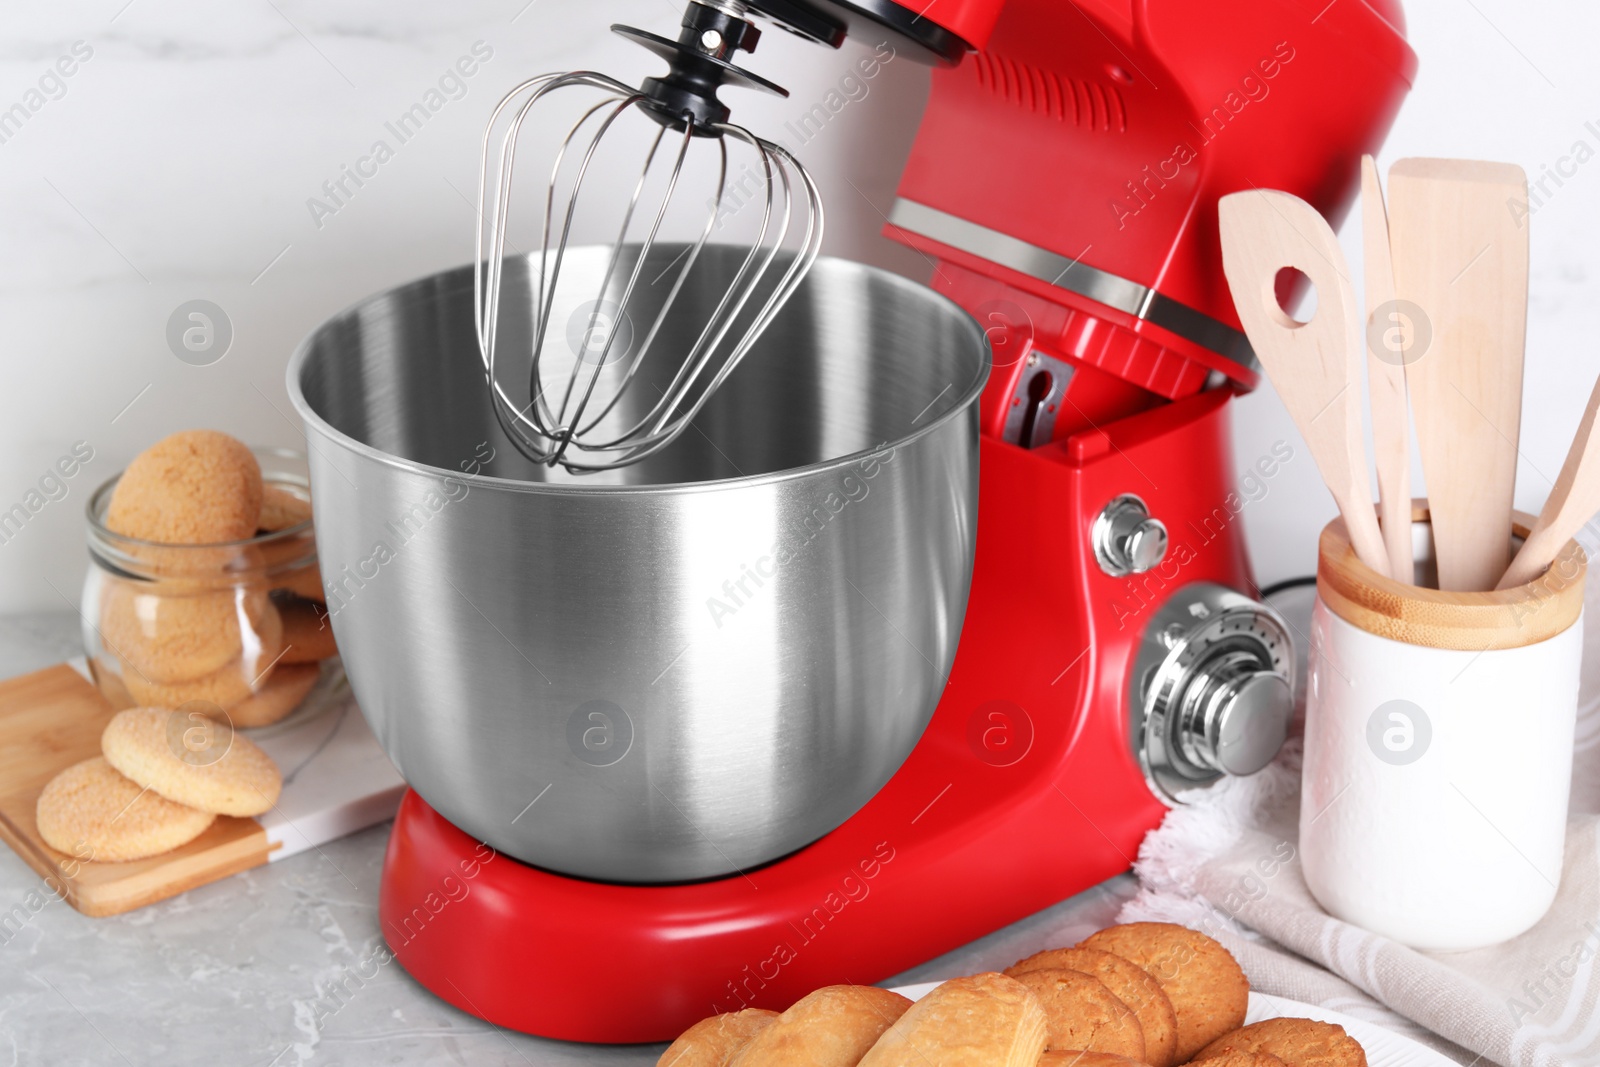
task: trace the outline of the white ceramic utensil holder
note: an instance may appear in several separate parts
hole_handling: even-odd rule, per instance
[[[1304,873],[1311,892],[1331,915],[1418,949],[1461,950],[1496,944],[1526,931],[1548,911],[1561,876],[1580,666],[1585,555],[1570,541],[1544,575],[1527,585],[1495,592],[1447,592],[1399,583],[1364,566],[1354,554],[1340,519],[1322,531],[1310,650],[1300,834]],[[1425,503],[1412,509],[1418,578],[1425,581],[1432,568],[1432,540]],[[1514,533],[1525,538],[1533,519],[1518,513]]]

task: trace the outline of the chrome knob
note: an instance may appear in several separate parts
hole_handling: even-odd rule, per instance
[[[1239,776],[1254,774],[1271,762],[1284,742],[1293,713],[1293,693],[1285,676],[1264,663],[1254,651],[1226,651],[1198,668],[1184,691],[1178,726],[1180,751],[1190,765]]]
[[[1148,622],[1134,666],[1130,692],[1134,745],[1150,786],[1168,802],[1181,802],[1187,793],[1224,775],[1252,775],[1270,763],[1284,742],[1293,714],[1293,650],[1287,627],[1274,610],[1224,586],[1196,582],[1177,591]]]
[[[1112,578],[1147,572],[1161,562],[1168,548],[1168,532],[1163,522],[1151,516],[1145,502],[1137,495],[1123,494],[1109,502],[1093,522],[1091,538],[1096,558],[1102,570]]]

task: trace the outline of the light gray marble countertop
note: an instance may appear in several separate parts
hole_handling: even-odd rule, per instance
[[[15,854],[0,847],[0,1067],[10,1064],[319,1065],[350,1064],[653,1064],[663,1046],[589,1046],[539,1039],[498,1029],[433,997],[397,967],[386,968],[330,1017],[318,1006],[330,984],[380,946],[377,898],[388,823],[309,852],[248,871],[122,916],[91,919],[54,900],[19,924],[5,918],[43,883]],[[1137,885],[1124,875],[890,980],[901,985],[997,968],[1049,944],[1071,943],[1110,922]],[[0,679],[38,669],[81,653],[76,616],[66,612],[0,617]]]

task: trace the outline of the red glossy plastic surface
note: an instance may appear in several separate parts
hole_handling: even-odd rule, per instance
[[[901,230],[895,230],[893,236],[942,260],[930,286],[965,307],[988,328],[992,346],[998,331],[1082,369],[1082,378],[1074,382],[1073,403],[1096,423],[1130,413],[1116,406],[1101,408],[1095,398],[1082,398],[1083,384],[1095,376],[1112,376],[1151,400],[1174,399],[1198,392],[1213,371],[1223,372],[1248,389],[1259,381],[1258,373],[1146,323],[1141,329],[1133,318],[1071,294],[1064,294],[1045,283]],[[1016,389],[1015,368],[997,351],[984,405],[1003,402],[996,394],[1008,396]],[[1075,431],[1076,426],[1058,425],[1057,438]]]
[[[1129,664],[1147,618],[1180,585],[1204,580],[1253,589],[1236,514],[1228,430],[1229,390],[1216,390],[1155,408],[1030,452],[984,437],[977,556],[967,618],[949,685],[920,744],[888,785],[844,825],[799,853],[743,875],[683,887],[616,886],[563,878],[488,852],[409,793],[396,821],[385,864],[380,910],[383,930],[403,967],[439,996],[498,1025],[558,1038],[611,1043],[668,1039],[702,1016],[747,1005],[782,1008],[823,983],[873,983],[1007,924],[1128,868],[1143,836],[1164,815],[1134,760],[1129,723]],[[1169,562],[1142,576],[1112,580],[1095,565],[1088,539],[1091,520],[1111,498],[1130,491],[1141,495],[1172,532]]]
[[[1235,329],[1239,326],[1221,268],[1215,207],[1220,196],[1249,187],[1277,188],[1301,195],[1337,225],[1355,196],[1360,156],[1380,146],[1415,73],[1416,59],[1403,37],[1403,19],[1395,0],[1326,4],[1325,0],[1009,0],[985,48],[954,69],[934,71],[931,96],[898,195],[1152,289]],[[952,265],[990,278],[995,292],[985,295],[937,270],[932,282],[970,308],[1019,290],[1059,306],[1063,332],[1097,335],[1073,356],[1169,399],[1200,390],[1211,370],[1220,370],[1248,389],[1257,383],[1255,374],[1151,323],[891,225],[885,232]]]

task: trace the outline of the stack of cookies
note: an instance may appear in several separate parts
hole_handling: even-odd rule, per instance
[[[153,707],[127,709],[114,716],[101,735],[102,755],[68,767],[46,785],[36,804],[36,823],[41,837],[51,848],[84,861],[117,862],[142,859],[175,849],[199,837],[220,815],[255,816],[270,810],[277,801],[283,785],[278,767],[262,749],[221,722],[201,714]]]
[[[139,579],[104,573],[97,628],[107,664],[96,664],[96,677],[114,704],[198,708],[244,728],[276,723],[301,703],[320,675],[319,661],[336,653],[311,540],[302,525],[311,519],[310,502],[287,487],[264,483],[258,461],[247,446],[220,431],[196,430],[172,434],[137,456],[121,475],[103,517],[109,532],[134,540],[144,570]]]
[[[916,1002],[882,988],[847,985],[824,987],[781,1013],[754,1008],[715,1016],[689,1027],[662,1055],[657,1067],[1166,1067],[1203,1063],[1207,1067],[1367,1067],[1364,1049],[1339,1026],[1310,1020],[1279,1018],[1245,1026],[1249,983],[1231,954],[1211,937],[1171,923],[1134,923],[1103,929],[1074,947],[1048,950],[1019,961],[1002,974],[988,973],[948,980]]]

